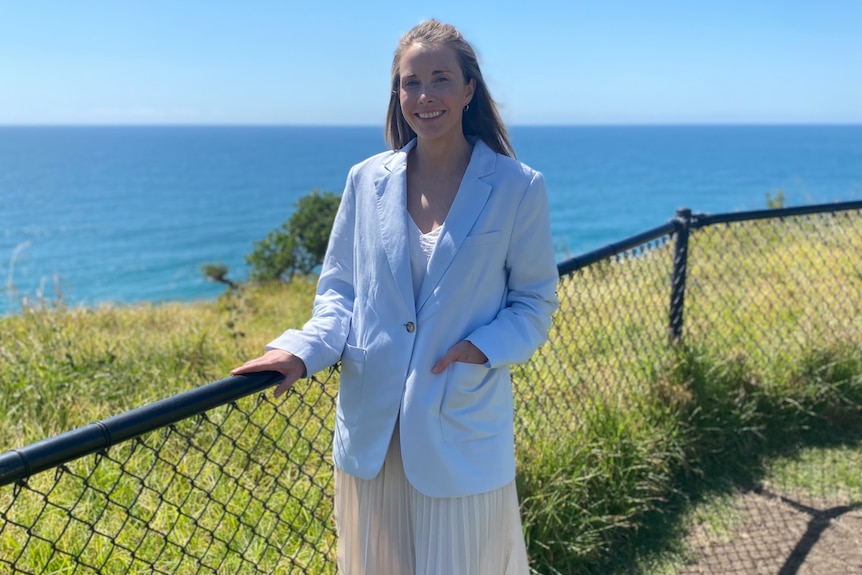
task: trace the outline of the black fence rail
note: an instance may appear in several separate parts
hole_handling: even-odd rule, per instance
[[[680,573],[795,573],[804,565],[862,566],[854,540],[861,531],[862,482],[853,478],[862,465],[858,440],[841,434],[859,429],[861,374],[840,352],[862,348],[862,201],[719,215],[693,214],[683,209],[667,224],[560,264],[560,306],[548,341],[526,365],[513,368],[522,507],[534,571],[541,573],[612,572],[613,530],[625,532],[679,488],[662,491],[653,479],[665,466],[669,477],[679,470],[657,455],[676,432],[665,433],[661,405],[689,414],[688,427],[716,430],[716,437],[742,436],[741,449],[774,436],[770,419],[707,420],[712,404],[699,403],[697,387],[725,377],[696,358],[718,358],[742,374],[739,395],[730,399],[742,406],[749,386],[829,380],[826,385],[780,396],[805,406],[775,456],[757,461],[757,473],[727,475],[733,486],[707,519],[679,515],[689,535],[674,570]],[[330,447],[338,374],[335,370],[295,388],[284,401],[273,401],[267,392],[279,379],[272,373],[224,379],[180,395],[0,455],[0,573],[334,573],[335,534],[331,518],[332,470]],[[632,480],[641,507],[621,511],[611,488]],[[599,468],[616,460],[626,472],[618,483],[599,483]],[[555,476],[576,454],[584,460],[566,477]],[[703,461],[697,471],[723,476],[722,468]],[[539,503],[561,493],[553,513]],[[724,452],[726,445],[708,445],[699,455]],[[565,506],[573,511],[562,526],[558,515]],[[685,366],[684,386],[669,376],[680,372]],[[604,494],[602,502],[585,500],[597,491]],[[750,394],[768,411],[765,395]],[[820,480],[806,483],[805,473],[817,474]],[[639,433],[648,438],[642,445],[632,441]],[[666,541],[651,541],[661,551]],[[559,446],[573,446],[562,456]]]
[[[288,401],[275,403],[263,391],[280,381],[277,373],[266,373],[228,378],[0,456],[0,482],[12,485],[0,497],[0,573],[158,573],[324,573],[334,548],[330,503],[332,470],[326,445],[330,439],[335,386],[316,379]]]

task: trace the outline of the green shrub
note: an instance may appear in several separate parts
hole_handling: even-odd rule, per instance
[[[287,282],[295,275],[306,275],[311,273],[322,263],[340,198],[331,192],[320,193],[315,189],[309,194],[299,199],[291,216],[281,227],[269,233],[266,238],[255,243],[254,251],[246,257],[246,262],[251,266],[250,277],[252,281],[262,282],[282,280]]]

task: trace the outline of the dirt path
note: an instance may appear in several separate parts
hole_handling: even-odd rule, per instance
[[[862,574],[862,501],[833,501],[781,495],[764,491],[744,493],[734,500],[731,520],[725,525],[708,527],[701,524],[694,529],[688,539],[696,562],[680,570],[681,575],[831,575]]]

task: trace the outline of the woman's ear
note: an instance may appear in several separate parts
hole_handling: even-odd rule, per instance
[[[475,90],[476,82],[475,78],[471,78],[465,86],[465,99],[464,103],[465,105],[469,104],[472,100]]]

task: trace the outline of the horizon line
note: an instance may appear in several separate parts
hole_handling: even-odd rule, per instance
[[[133,122],[103,123],[0,123],[0,129],[5,128],[329,128],[333,129],[356,128],[379,128],[385,131],[385,126],[380,124],[364,123],[330,124],[324,123],[251,123],[137,123]],[[529,127],[681,127],[804,127],[849,127],[862,126],[862,119],[852,121],[751,121],[727,122],[564,122],[560,123],[532,122],[519,122],[507,124],[506,128]]]

